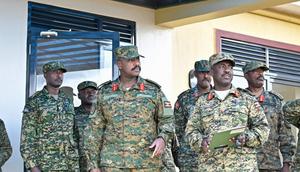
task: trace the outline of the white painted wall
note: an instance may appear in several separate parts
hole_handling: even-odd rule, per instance
[[[27,27],[27,0],[0,0],[0,19],[1,23],[0,32],[0,67],[1,79],[0,90],[2,90],[0,105],[0,118],[4,120],[13,148],[13,155],[3,167],[3,172],[21,172],[23,168],[22,160],[19,151],[19,146],[22,111],[25,103],[26,65],[26,49]],[[129,5],[108,0],[67,0],[63,1],[59,0],[33,0],[36,2],[72,9],[103,15],[115,17],[135,21],[137,25],[137,44],[141,53],[148,58],[142,59],[142,71],[141,75],[146,78],[152,79],[162,85],[162,89],[168,97],[171,97],[172,89],[171,81],[172,75],[171,71],[172,59],[172,30],[159,27],[154,25],[154,11],[150,9]]]

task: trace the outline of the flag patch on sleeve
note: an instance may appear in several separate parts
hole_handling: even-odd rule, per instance
[[[164,101],[164,107],[167,108],[172,108],[172,106],[170,102],[171,101]]]

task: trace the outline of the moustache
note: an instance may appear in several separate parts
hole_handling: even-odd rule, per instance
[[[54,81],[60,82],[64,81],[63,80],[59,78]]]
[[[141,66],[138,65],[131,69],[132,71],[137,69],[137,67],[140,71],[141,70]]]
[[[202,80],[202,82],[205,81],[210,82],[210,80],[205,78],[205,79]]]
[[[265,80],[264,76],[261,76],[256,79],[260,80]]]

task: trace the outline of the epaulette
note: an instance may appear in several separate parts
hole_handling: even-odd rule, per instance
[[[162,87],[157,83],[149,79],[145,79],[146,81],[154,85],[159,89]]]
[[[277,97],[282,101],[284,98],[283,96],[278,93],[273,91],[269,91],[269,92]]]
[[[180,94],[179,94],[177,98],[179,99],[184,95],[189,92],[189,89],[184,91]]]
[[[243,93],[245,93],[251,96],[254,96],[250,90],[238,87],[237,90],[238,90]]]
[[[107,81],[101,84],[97,87],[99,91],[103,86],[105,86],[111,84],[113,82],[110,80],[108,81]]]
[[[41,90],[37,91],[32,95],[28,97],[30,98],[33,98],[39,95],[37,94],[40,94]]]

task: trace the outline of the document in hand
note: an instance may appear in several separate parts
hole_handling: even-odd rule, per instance
[[[234,145],[234,143],[230,141],[230,139],[235,137],[244,132],[246,128],[245,126],[241,126],[233,128],[227,130],[219,131],[214,134],[211,140],[209,147],[210,150],[214,150],[220,148],[229,147],[233,147]]]

